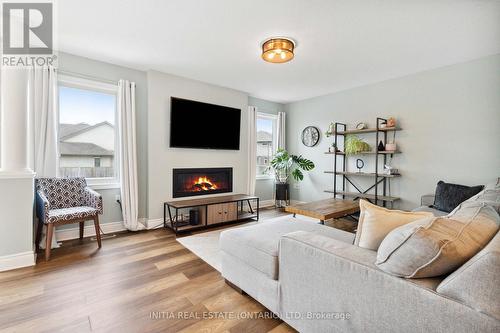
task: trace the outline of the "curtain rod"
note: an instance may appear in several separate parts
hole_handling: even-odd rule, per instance
[[[114,85],[118,85],[118,80],[115,81],[113,80],[101,78],[75,72],[67,71],[57,69],[58,73],[65,75],[78,77],[81,78],[86,79],[103,82],[105,83],[109,83]]]

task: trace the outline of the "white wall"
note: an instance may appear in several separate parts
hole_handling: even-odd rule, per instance
[[[13,178],[0,174],[0,271],[26,266],[34,265],[33,225],[32,220],[33,212],[34,192],[33,178],[30,176],[22,178]]]
[[[393,182],[393,194],[403,197],[399,207],[408,209],[419,206],[421,194],[434,192],[438,180],[470,185],[485,184],[500,175],[500,54],[469,62],[445,67],[383,82],[285,105],[287,116],[287,146],[293,154],[302,154],[316,163],[316,169],[308,175],[298,189],[292,189],[292,199],[308,201],[329,197],[323,190],[332,186],[333,177],[322,172],[332,169],[333,156],[324,154],[332,140],[323,138],[317,147],[307,148],[300,141],[300,134],[304,127],[311,125],[318,126],[324,134],[331,121],[345,122],[351,128],[361,121],[366,122],[373,127],[377,116],[387,117],[394,116],[404,130],[397,133],[396,140],[403,154],[394,158],[393,165],[399,168],[404,177]],[[373,169],[373,164],[367,163],[365,170]],[[374,137],[364,136],[372,143]],[[364,157],[365,163],[374,158]],[[350,170],[356,169],[350,164]],[[355,158],[349,158],[353,163]]]
[[[233,167],[233,193],[247,193],[247,150],[247,119],[248,97],[246,93],[155,71],[149,71],[147,75],[148,83],[148,155],[150,160],[148,164],[148,208],[149,220],[163,218],[163,202],[172,199],[172,168],[203,167]],[[239,151],[210,150],[169,148],[170,118],[170,100],[172,96],[231,107],[241,109],[241,134]]]

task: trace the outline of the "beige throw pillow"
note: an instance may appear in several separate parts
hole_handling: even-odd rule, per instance
[[[434,215],[429,212],[408,212],[397,210],[391,210],[372,204],[365,200],[360,200],[360,215],[354,244],[358,246],[376,251],[386,235],[394,229],[400,226],[425,217],[431,217]]]
[[[438,276],[450,273],[459,267],[481,250],[493,237],[499,229],[500,218],[497,212],[491,207],[483,203],[471,202],[464,202],[457,211],[445,217],[425,218],[402,226],[391,231],[378,248],[376,264],[379,268],[393,275],[408,278],[421,278]]]

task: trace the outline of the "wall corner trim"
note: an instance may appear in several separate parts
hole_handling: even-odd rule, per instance
[[[35,256],[34,251],[28,251],[24,252],[2,256],[0,258],[0,272],[24,267],[33,266],[35,265]]]

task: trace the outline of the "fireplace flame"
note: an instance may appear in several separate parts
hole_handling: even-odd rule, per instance
[[[193,184],[193,188],[197,191],[206,191],[213,190],[217,189],[217,185],[213,183],[205,176],[206,177],[199,177],[197,181]]]

